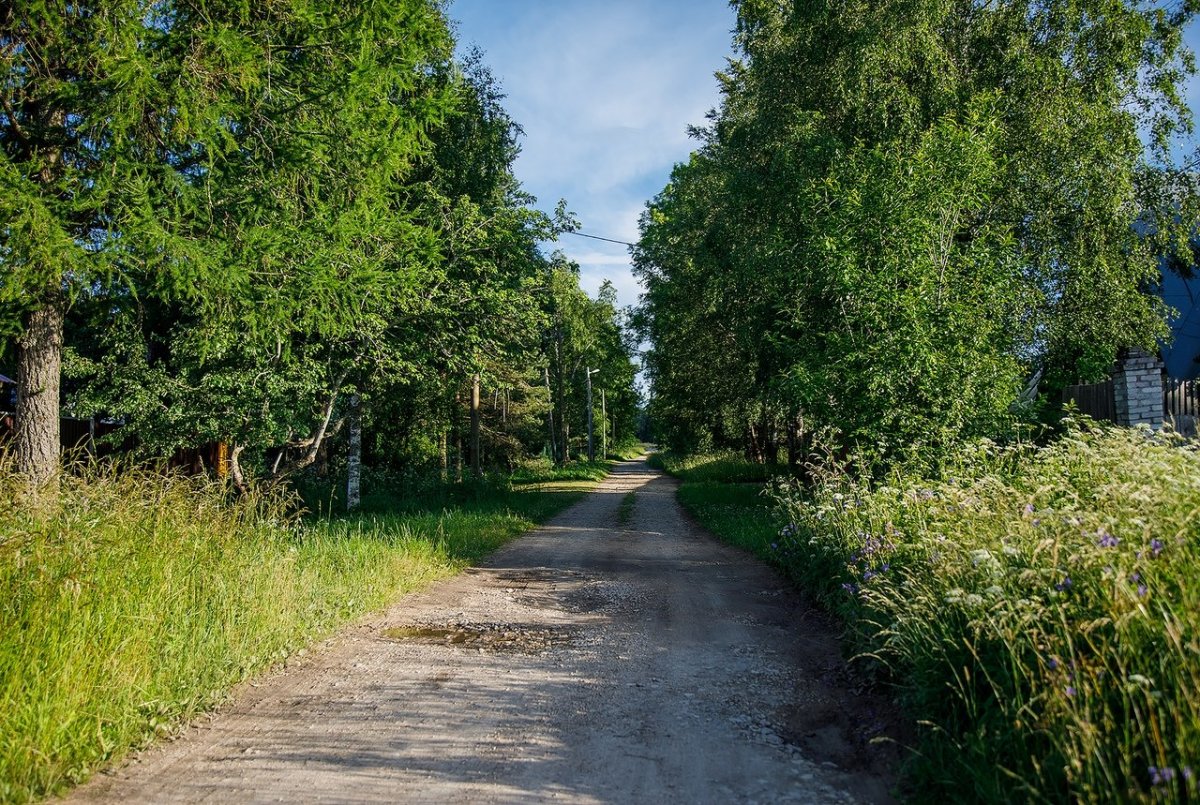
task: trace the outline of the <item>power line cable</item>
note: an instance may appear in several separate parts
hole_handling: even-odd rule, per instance
[[[604,237],[597,236],[575,231],[567,231],[562,234],[568,234],[591,239],[612,243],[634,248],[636,244]]]

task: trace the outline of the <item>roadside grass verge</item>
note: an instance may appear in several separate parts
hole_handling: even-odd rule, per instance
[[[683,456],[670,453],[653,453],[647,463],[680,479],[677,499],[692,516],[713,534],[730,543],[747,550],[779,566],[777,535],[783,520],[773,500],[765,495],[766,482],[774,476],[786,472],[786,468],[752,463],[736,452]]]
[[[678,489],[677,498],[687,511],[710,532],[728,542],[751,552],[775,564],[779,565],[778,538],[782,517],[772,500],[765,495],[762,484],[731,484],[712,481],[684,481]]]
[[[353,619],[384,606],[401,594],[453,574],[581,497],[592,484],[533,476],[523,485],[448,491],[389,511],[381,494],[369,510],[351,517],[301,519],[295,515],[295,499],[279,493],[232,500],[224,488],[180,478],[98,471],[66,479],[59,507],[35,513],[16,504],[15,480],[0,477],[0,802],[22,802],[59,792],[220,701],[231,687]]]
[[[639,458],[647,452],[647,446],[639,440],[635,438],[623,439],[618,443],[609,446],[608,455],[611,458],[624,461],[633,460]]]
[[[746,483],[764,483],[774,477],[787,474],[787,468],[782,465],[760,464],[748,461],[739,454],[731,452],[682,456],[670,453],[653,453],[649,460],[650,466],[662,470],[687,482]]]
[[[611,471],[614,462],[606,460],[572,462],[565,465],[556,467],[547,458],[528,462],[516,470],[510,477],[511,483],[515,485],[534,483],[543,483],[555,481],[600,481]]]
[[[974,444],[948,459],[940,480],[899,471],[881,484],[846,476],[828,477],[813,490],[777,489],[786,511],[782,560],[846,622],[856,645],[895,686],[910,715],[924,727],[918,753],[908,767],[909,782],[925,801],[1196,802],[1200,777],[1200,457],[1194,447],[1134,430],[1081,424],[1049,446]]]

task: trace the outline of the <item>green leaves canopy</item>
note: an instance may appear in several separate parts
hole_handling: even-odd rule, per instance
[[[1192,203],[1168,160],[1172,139],[1192,129],[1178,86],[1193,64],[1180,39],[1193,7],[1104,0],[982,3],[957,0],[792,3],[738,2],[740,59],[721,77],[725,101],[689,165],[680,168],[644,217],[637,265],[650,290],[641,320],[656,346],[650,362],[661,417],[684,416],[683,440],[745,426],[762,412],[785,424],[835,429],[843,440],[884,456],[973,434],[1003,432],[1024,377],[1041,368],[1052,386],[1104,373],[1120,347],[1150,344],[1164,332],[1162,307],[1142,291],[1157,278],[1157,244],[1136,234],[1137,219],[1172,220]]]

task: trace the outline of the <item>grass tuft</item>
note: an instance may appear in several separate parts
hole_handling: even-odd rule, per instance
[[[630,491],[623,497],[618,509],[618,521],[621,526],[628,525],[632,518],[633,511],[636,504],[636,499],[637,495],[636,491]]]

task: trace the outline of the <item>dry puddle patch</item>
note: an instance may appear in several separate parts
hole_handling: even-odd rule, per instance
[[[390,628],[383,631],[383,637],[396,641],[472,649],[482,652],[499,652],[540,655],[554,648],[573,644],[577,637],[577,630],[558,626],[492,623],[488,624],[411,625]]]

